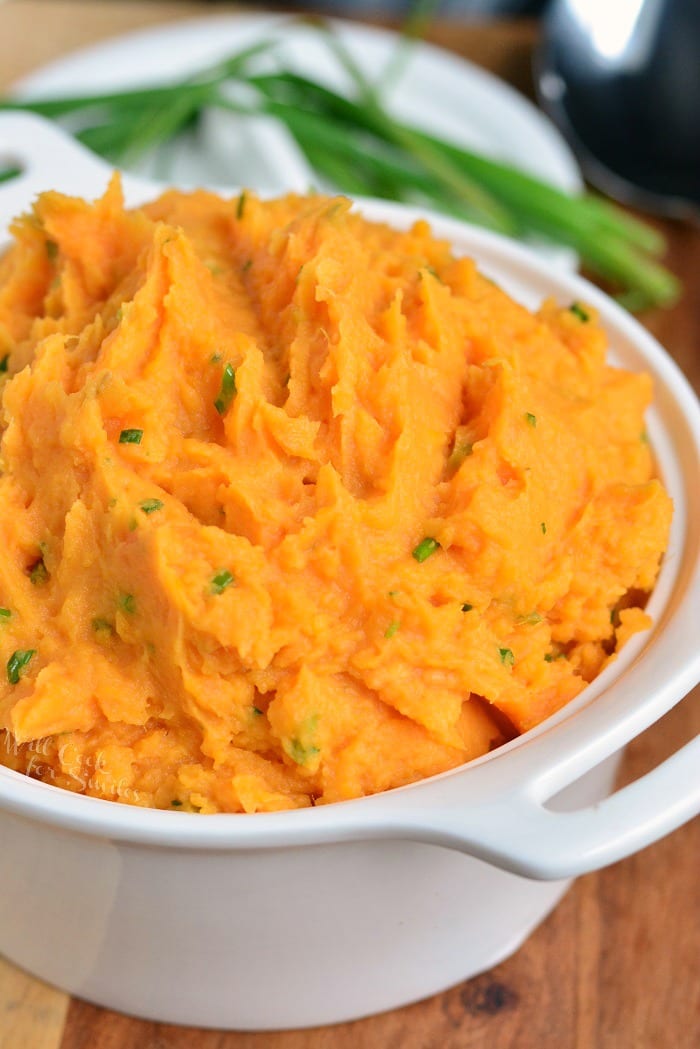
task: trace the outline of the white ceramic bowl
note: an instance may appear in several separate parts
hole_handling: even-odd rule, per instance
[[[573,276],[553,272],[522,248],[493,235],[433,216],[434,228],[529,306],[550,295],[565,303],[581,298],[596,307],[609,334],[611,360],[653,375],[656,401],[647,421],[661,475],[676,504],[670,544],[650,606],[655,626],[630,641],[619,658],[567,707],[521,738],[462,768],[382,795],[319,808],[270,814],[205,816],[140,809],[71,794],[0,767],[0,952],[31,972],[90,1001],[148,1018],[215,1028],[270,1029],[327,1024],[388,1009],[434,993],[489,967],[512,952],[557,902],[572,876],[608,864],[654,841],[700,811],[700,738],[690,743],[642,779],[610,796],[620,748],[682,698],[700,678],[700,407],[684,378],[662,349],[636,322],[592,286]],[[105,185],[108,169],[51,126],[35,118],[11,114],[0,117],[0,159],[17,158],[26,166],[23,178],[0,189],[0,238],[8,217],[26,206],[35,192],[49,187],[95,196]],[[360,206],[368,217],[406,226],[416,215],[408,209],[368,200]],[[125,189],[133,203],[152,195],[153,187],[128,178]]]

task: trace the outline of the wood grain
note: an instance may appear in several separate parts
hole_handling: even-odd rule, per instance
[[[0,958],[0,1049],[59,1049],[62,1038],[69,1001],[68,996],[48,986]]]
[[[66,998],[5,963],[0,963],[0,1049],[515,1049],[698,1049],[700,1036],[700,824],[697,820],[642,852],[603,871],[579,879],[557,909],[513,957],[487,973],[422,1003],[355,1023],[309,1031],[256,1034],[207,1032],[142,1022]],[[213,5],[190,3],[78,3],[67,0],[16,0],[0,7],[0,87],[56,55],[130,28],[210,12]],[[668,263],[686,284],[686,294],[673,310],[652,312],[642,318],[700,391],[700,234],[689,227],[659,222],[669,241]],[[526,21],[518,23],[440,25],[431,33],[433,40],[491,69],[526,92],[531,90],[531,56],[537,28]],[[620,782],[631,781],[660,762],[700,731],[700,688],[629,746]]]

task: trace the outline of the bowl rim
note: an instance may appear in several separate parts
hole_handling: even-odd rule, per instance
[[[500,283],[524,286],[533,303],[551,296],[562,302],[582,300],[596,308],[608,337],[608,360],[619,364],[620,346],[653,376],[656,399],[647,414],[650,436],[665,481],[668,473],[677,507],[672,528],[674,554],[666,557],[649,603],[655,626],[630,638],[617,659],[567,705],[524,734],[488,754],[440,774],[370,796],[313,807],[275,812],[198,814],[143,807],[81,795],[0,766],[0,811],[86,835],[167,848],[213,850],[286,848],[339,841],[406,836],[405,818],[412,809],[419,814],[432,797],[476,800],[492,789],[503,792],[503,781],[513,790],[514,779],[527,789],[527,769],[558,735],[572,736],[571,727],[579,716],[605,699],[612,709],[616,683],[653,653],[655,639],[687,613],[688,602],[700,612],[700,524],[689,534],[693,519],[687,507],[695,499],[695,521],[700,517],[700,492],[694,491],[689,473],[700,464],[700,404],[680,368],[646,329],[599,289],[578,275],[556,270],[526,247],[497,234],[421,208],[366,198],[355,198],[354,207],[370,220],[405,228],[420,218],[429,221],[434,236],[449,240],[456,254],[473,256],[480,270],[498,272]],[[573,764],[577,769],[595,751],[602,760],[618,737],[623,745],[631,737],[627,729],[640,731],[659,717],[700,680],[700,650],[688,649],[671,672],[667,690],[642,699],[638,708],[617,710],[617,723],[582,734]],[[682,438],[672,439],[662,409],[683,428]],[[596,735],[608,737],[606,754],[596,751]],[[684,609],[669,613],[669,605],[680,592]],[[132,194],[144,201],[143,185],[134,185]],[[690,464],[684,476],[679,466],[679,458]],[[554,778],[551,793],[565,785]],[[664,394],[665,405],[656,403],[660,393]]]

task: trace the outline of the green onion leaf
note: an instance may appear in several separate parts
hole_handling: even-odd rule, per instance
[[[136,603],[134,595],[130,593],[123,593],[119,595],[118,602],[119,606],[125,613],[130,615],[135,613],[136,609]]]
[[[14,685],[18,683],[23,671],[35,655],[37,650],[16,650],[10,657],[7,663],[7,677],[10,684]]]
[[[149,515],[162,509],[164,505],[162,501],[156,498],[142,500],[138,505],[141,510],[145,515]]]
[[[235,583],[235,577],[230,571],[223,569],[214,576],[211,581],[210,588],[211,592],[215,594],[221,594],[226,588]]]
[[[48,257],[50,261],[54,261],[57,257],[58,253],[58,247],[57,243],[51,240],[46,240],[46,252]]]
[[[472,610],[473,609],[473,605],[468,603],[463,603],[461,606],[461,611],[463,612],[467,612]]]
[[[294,762],[304,766],[309,758],[319,753],[319,749],[316,745],[304,746],[297,738],[293,738],[288,741],[283,741],[284,748]]]
[[[132,429],[125,429],[120,432],[119,439],[119,444],[130,444],[141,445],[144,430],[134,428]]]
[[[106,631],[113,632],[113,626],[106,618],[97,617],[92,619],[92,628],[96,631]]]
[[[591,319],[589,314],[578,302],[573,302],[568,310],[584,323],[588,322]]]
[[[236,211],[236,216],[238,220],[242,219],[244,214],[247,197],[245,191],[242,191],[238,199]]]
[[[528,412],[524,414],[527,424],[534,428],[536,427],[537,423],[537,417],[532,413]]]
[[[515,661],[514,652],[509,648],[499,648],[499,654],[501,661],[504,666],[513,666]]]
[[[383,636],[387,639],[391,639],[396,634],[400,627],[399,621],[395,620],[389,624]]]
[[[421,563],[426,560],[440,548],[440,543],[435,539],[431,537],[426,537],[413,549],[412,554],[415,560]]]
[[[228,409],[237,391],[236,389],[235,372],[231,364],[227,363],[224,369],[222,377],[219,395],[213,404],[220,415],[224,415]]]
[[[32,566],[32,567],[29,573],[29,577],[32,584],[36,586],[42,586],[49,580],[49,574],[42,557]]]
[[[10,608],[0,607],[0,619],[10,619],[12,614]]]
[[[0,170],[0,183],[12,180],[22,174],[22,169],[17,167],[13,167]]]
[[[0,360],[0,373],[6,373],[8,370],[8,366],[10,354],[6,353]]]

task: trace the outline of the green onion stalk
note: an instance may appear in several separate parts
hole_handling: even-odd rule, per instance
[[[392,117],[382,96],[382,88],[369,81],[339,37],[320,22],[316,27],[352,88],[345,95],[279,64],[276,72],[261,72],[259,58],[269,58],[276,41],[265,39],[182,81],[167,85],[91,95],[27,100],[0,99],[0,109],[18,109],[69,122],[77,137],[92,150],[117,166],[129,166],[195,124],[207,108],[216,107],[248,116],[264,115],[279,122],[294,139],[313,171],[335,191],[393,200],[429,208],[510,236],[571,247],[591,274],[606,281],[624,304],[635,310],[674,304],[680,292],[679,280],[658,261],[666,246],[658,231],[590,192],[568,193],[513,166],[485,156]],[[407,30],[387,68],[383,84],[394,83],[410,47]],[[236,384],[224,382],[217,404],[227,409]],[[0,182],[16,176],[17,169],[0,170]]]

